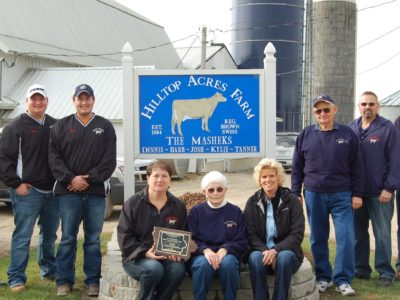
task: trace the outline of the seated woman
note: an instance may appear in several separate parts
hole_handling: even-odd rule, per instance
[[[236,294],[239,283],[240,260],[247,248],[247,240],[245,234],[245,228],[243,215],[239,207],[229,203],[225,199],[225,195],[227,188],[227,180],[224,175],[216,171],[212,171],[205,175],[202,180],[201,185],[203,192],[206,196],[207,201],[193,207],[190,211],[188,218],[189,229],[192,233],[192,238],[196,243],[198,248],[192,255],[190,263],[190,272],[192,275],[192,286],[195,299],[207,299],[207,294],[212,283],[214,275],[218,275],[224,294],[224,299],[236,299]]]
[[[170,300],[174,292],[183,280],[185,269],[184,263],[178,257],[172,256],[160,256],[155,254],[152,234],[155,226],[166,227],[174,229],[183,230],[187,229],[187,211],[185,205],[168,191],[171,179],[172,171],[168,164],[162,161],[156,161],[147,166],[147,177],[148,187],[129,198],[124,204],[120,216],[117,228],[118,240],[119,245],[122,252],[124,270],[132,277],[140,282],[140,299],[157,299]]]
[[[250,246],[249,267],[254,300],[261,300],[270,299],[267,283],[267,274],[275,273],[274,288],[272,299],[288,299],[288,293],[292,276],[299,268],[303,259],[301,244],[304,236],[305,222],[302,205],[298,197],[287,188],[282,187],[284,176],[284,170],[281,164],[273,159],[263,158],[254,169],[253,177],[261,188],[248,199],[244,212],[248,240]]]

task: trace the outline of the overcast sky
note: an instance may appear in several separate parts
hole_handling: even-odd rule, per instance
[[[400,0],[357,0],[358,15],[356,83],[356,100],[364,90],[371,90],[377,93],[381,100],[400,89]],[[208,40],[213,39],[218,42],[230,42],[230,32],[222,33],[231,27],[231,18],[230,9],[232,4],[232,0],[116,0],[119,2],[159,24],[163,26],[172,41],[196,34],[201,25],[207,26],[213,33],[209,32]],[[189,48],[195,37],[191,37],[180,43]]]

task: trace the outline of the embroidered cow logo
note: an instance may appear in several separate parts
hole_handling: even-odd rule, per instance
[[[176,216],[168,216],[166,219],[168,225],[172,225],[173,226],[177,225],[178,219]]]
[[[237,226],[237,223],[234,221],[225,221],[224,223],[227,228],[230,229],[235,228],[233,227]]]
[[[93,129],[93,131],[96,135],[100,135],[103,134],[104,130],[101,128],[97,128]]]
[[[375,136],[371,136],[367,138],[367,141],[369,141],[369,143],[374,144],[379,143],[381,139],[380,136],[374,135]]]
[[[336,143],[339,144],[348,144],[348,140],[341,138],[340,138],[336,140]]]

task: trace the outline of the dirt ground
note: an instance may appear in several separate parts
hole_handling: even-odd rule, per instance
[[[258,188],[253,179],[250,171],[246,172],[228,173],[226,175],[228,179],[228,188],[226,196],[227,200],[243,209],[247,200]],[[0,256],[5,255],[9,255],[10,251],[11,236],[14,229],[12,210],[3,204],[0,204]],[[201,192],[200,183],[203,175],[192,174],[188,174],[185,179],[174,179],[171,184],[170,190],[174,195],[179,196],[186,192]],[[104,222],[103,232],[112,232],[117,224],[121,206],[115,206],[111,218]],[[397,230],[397,224],[396,213],[392,221],[392,255],[397,257],[397,238],[396,234]],[[37,243],[38,228],[35,228],[31,245],[36,247]],[[284,185],[290,187],[290,174],[287,174]],[[371,248],[374,249],[374,242],[372,232],[371,235]],[[334,239],[334,232],[332,224],[331,227],[331,239]],[[306,221],[306,233],[309,233],[309,228]],[[79,235],[82,236],[82,228],[81,227]]]

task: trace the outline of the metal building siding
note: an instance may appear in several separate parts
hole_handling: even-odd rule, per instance
[[[93,87],[96,99],[93,111],[98,114],[112,121],[122,122],[123,114],[122,83],[122,71],[121,67],[111,67],[107,68],[56,68],[40,70],[31,70],[27,72],[18,83],[16,88],[7,97],[21,104],[13,111],[6,114],[5,119],[9,120],[21,113],[25,111],[25,98],[28,87],[33,83],[38,83],[44,85],[47,89],[49,99],[49,103],[47,113],[56,118],[61,118],[75,112],[74,106],[72,102],[72,96],[76,86],[83,83],[87,83]]]
[[[120,51],[126,42],[130,42],[134,49],[141,49],[153,47],[170,41],[163,27],[124,7],[111,0],[29,0],[2,0],[0,14],[0,49],[5,52],[14,51],[21,53],[38,53],[43,56],[84,66],[113,66],[120,65],[121,57]],[[134,53],[134,61],[141,65],[149,64],[161,69],[169,68],[179,62],[179,58],[172,44]],[[90,54],[107,54],[110,53],[117,53],[113,55],[95,56],[86,56]],[[45,54],[63,54],[68,56],[54,56]],[[70,55],[84,55],[82,57]]]

